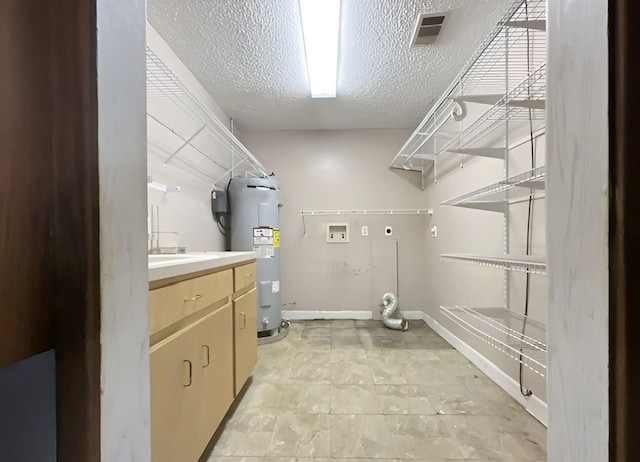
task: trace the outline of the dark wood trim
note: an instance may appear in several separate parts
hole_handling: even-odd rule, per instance
[[[95,0],[41,1],[7,0],[0,2],[0,275],[0,367],[52,348],[56,352],[57,434],[58,461],[100,461],[100,286],[97,83],[96,57],[97,33]]]
[[[640,3],[636,0],[609,0],[610,40],[609,54],[610,96],[610,326],[610,461],[634,462],[640,460],[640,443],[636,421],[640,411],[640,395],[637,391],[640,384],[640,369],[637,364],[640,353],[640,336],[637,331],[640,314],[638,307],[640,296],[640,119],[637,112],[640,105],[640,69],[638,65],[637,33],[640,22]]]
[[[50,142],[52,135],[52,110],[49,86],[51,62],[49,51],[41,44],[49,42],[50,25],[47,5],[21,0],[2,0],[0,4],[0,368],[53,348],[52,321],[53,316],[51,275],[52,268],[50,230],[53,191],[52,162]]]
[[[49,44],[52,58],[52,100],[54,117],[52,147],[54,163],[53,246],[54,250],[55,324],[54,334],[56,347],[58,426],[58,460],[91,462],[100,460],[100,316],[101,311],[100,272],[98,153],[97,44],[96,0],[68,0],[64,2],[51,2],[51,36]]]

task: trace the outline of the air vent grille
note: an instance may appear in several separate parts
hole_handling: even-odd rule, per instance
[[[419,14],[416,29],[413,35],[411,46],[418,46],[427,45],[435,43],[437,37],[443,27],[446,16],[443,14]]]

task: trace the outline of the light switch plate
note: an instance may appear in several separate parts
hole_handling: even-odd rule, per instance
[[[368,236],[368,226],[362,226],[361,229],[361,235],[364,236]]]

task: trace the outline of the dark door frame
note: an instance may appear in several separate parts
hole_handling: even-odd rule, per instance
[[[96,462],[100,460],[100,424],[101,368],[100,321],[101,317],[98,158],[97,45],[96,0],[41,1],[3,0],[0,4],[0,177],[0,319],[0,368],[54,348],[56,357],[57,461]]]
[[[637,429],[637,417],[640,411],[640,394],[636,391],[640,382],[640,369],[637,364],[640,357],[640,335],[637,331],[640,320],[638,305],[640,298],[640,114],[640,68],[638,64],[637,32],[640,21],[640,2],[632,0],[610,0],[609,5],[610,145],[610,208],[609,212],[610,284],[610,451],[610,461],[634,462],[640,460],[640,440]]]
[[[52,276],[54,291],[54,344],[56,352],[57,396],[57,427],[58,461],[99,462],[101,453],[100,438],[101,355],[100,334],[101,304],[100,281],[100,226],[98,132],[97,37],[96,0],[67,0],[63,2],[48,2],[50,9],[51,33],[53,126],[52,152],[54,168],[54,196],[52,234],[54,272]]]

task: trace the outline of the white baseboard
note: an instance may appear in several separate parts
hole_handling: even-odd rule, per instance
[[[372,319],[372,312],[368,311],[316,311],[294,310],[282,310],[282,318],[288,320],[368,320]]]
[[[421,311],[407,311],[401,310],[402,314],[404,318],[404,319],[411,320],[423,320],[423,312]]]
[[[482,355],[461,340],[428,315],[422,312],[425,323],[454,347],[504,390],[524,407],[527,411],[547,427],[548,415],[548,408],[546,403],[535,396],[527,397],[522,396],[518,382],[513,379]]]
[[[373,319],[372,312],[364,311],[326,311],[286,310],[282,310],[282,318],[288,320],[352,320],[369,320]],[[408,320],[423,320],[423,311],[402,311],[404,318]]]

